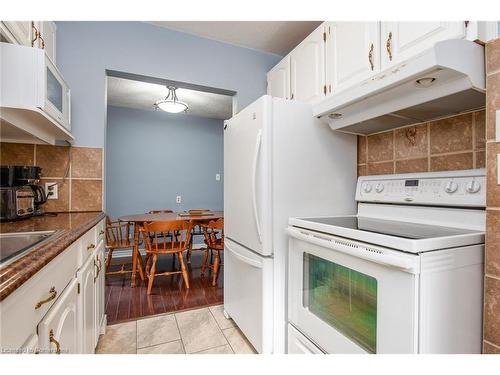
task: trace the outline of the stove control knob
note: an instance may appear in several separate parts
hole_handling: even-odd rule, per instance
[[[379,183],[375,186],[375,190],[377,193],[381,193],[384,189],[384,185],[380,183]]]
[[[363,186],[363,191],[366,193],[370,193],[372,189],[372,187],[370,183],[365,183]]]
[[[472,180],[472,181],[468,183],[466,187],[466,191],[471,194],[478,193],[481,188],[481,187],[480,183],[474,180]]]
[[[445,189],[446,193],[451,194],[455,193],[456,192],[458,188],[458,184],[456,182],[450,181],[446,184]]]

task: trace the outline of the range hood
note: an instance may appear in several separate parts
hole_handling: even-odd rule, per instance
[[[327,120],[332,129],[350,133],[366,135],[420,122],[427,121],[485,107],[485,78],[484,47],[476,43],[465,40],[446,40],[438,43],[432,48],[419,55],[379,73],[358,85],[327,98],[313,107],[313,115]]]

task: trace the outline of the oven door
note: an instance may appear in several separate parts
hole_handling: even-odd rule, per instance
[[[287,231],[290,237],[288,318],[291,323],[328,353],[416,353],[418,337],[417,301],[418,297],[418,256],[293,227],[289,227]]]

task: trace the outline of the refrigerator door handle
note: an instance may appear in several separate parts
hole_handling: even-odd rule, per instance
[[[257,170],[258,160],[260,152],[262,140],[262,130],[261,128],[257,134],[254,155],[252,171],[252,196],[253,210],[254,218],[259,240],[260,243],[262,243],[261,229],[258,215],[257,202],[256,188]]]
[[[256,268],[261,268],[263,267],[261,263],[255,260],[245,256],[241,254],[234,249],[230,247],[226,240],[225,246],[229,252],[233,255],[239,260],[247,264]]]

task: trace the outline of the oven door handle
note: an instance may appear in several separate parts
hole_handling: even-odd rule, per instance
[[[406,270],[410,270],[414,268],[411,262],[407,259],[402,258],[386,254],[382,254],[344,245],[334,239],[330,240],[321,238],[312,234],[308,234],[296,229],[288,227],[286,230],[289,235],[297,239],[314,244],[318,246],[330,249],[370,261],[387,266],[389,266]]]

